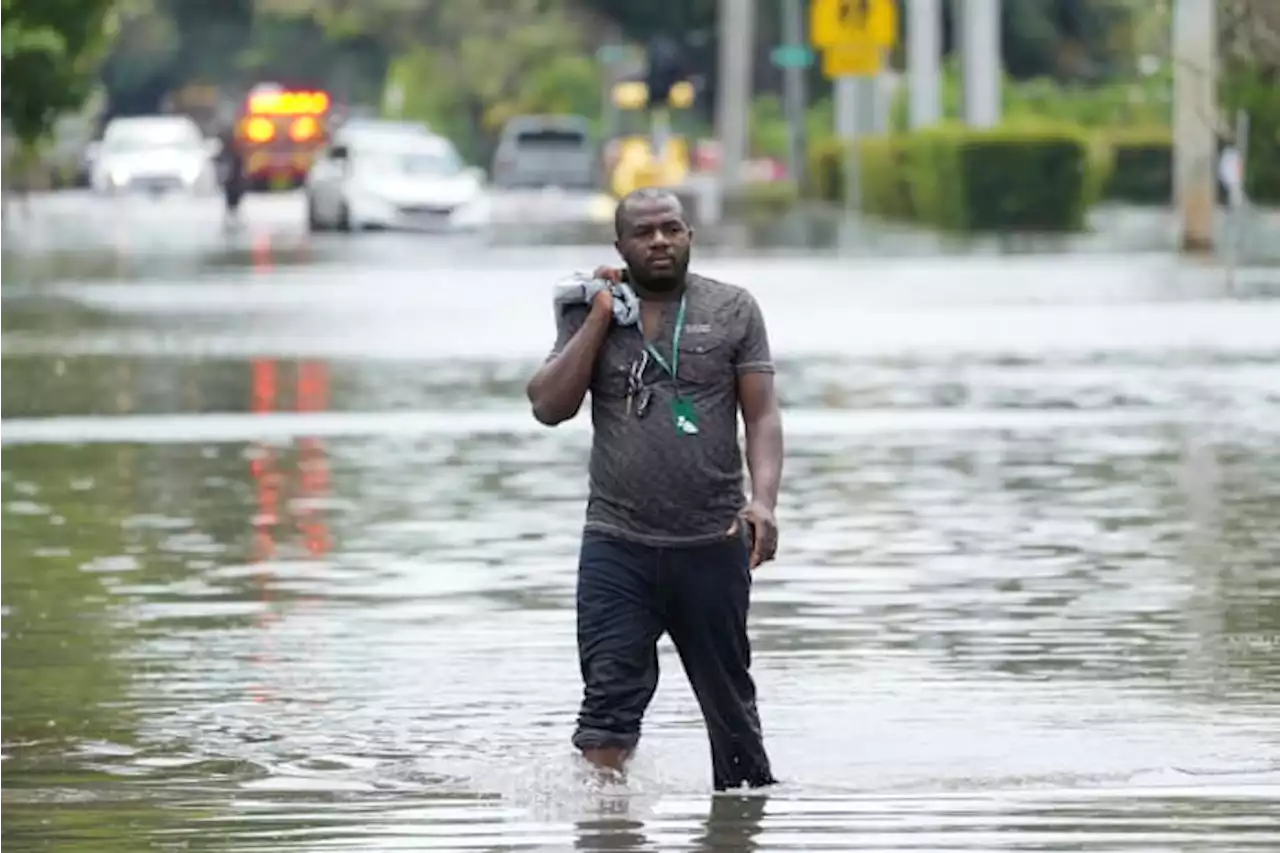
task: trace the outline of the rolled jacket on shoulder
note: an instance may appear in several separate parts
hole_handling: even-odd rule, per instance
[[[613,294],[613,311],[615,322],[623,326],[635,325],[640,319],[640,300],[632,288],[626,283],[614,283],[605,279],[593,278],[590,274],[578,272],[556,283],[553,302],[557,318],[567,305],[590,305],[598,293],[607,289]]]

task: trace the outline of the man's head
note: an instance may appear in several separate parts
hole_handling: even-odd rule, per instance
[[[683,208],[678,198],[670,190],[647,188],[632,191],[619,202],[615,214],[616,248],[626,264],[633,282],[647,289],[657,291],[676,289],[683,280],[688,269],[693,232],[685,220]]]

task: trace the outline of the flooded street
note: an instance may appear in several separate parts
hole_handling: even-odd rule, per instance
[[[662,680],[628,784],[603,788],[580,771],[569,741],[580,692],[572,605],[590,433],[586,416],[553,431],[532,421],[522,387],[554,339],[549,287],[565,271],[613,262],[611,247],[385,234],[308,236],[286,200],[252,198],[244,229],[224,233],[213,202],[116,206],[86,199],[61,200],[57,230],[5,235],[3,335],[3,838],[10,850],[113,851],[521,850],[1277,851],[1280,842],[1280,269],[1232,292],[1221,272],[1159,254],[926,257],[704,251],[694,269],[751,287],[770,325],[787,434],[779,558],[755,575],[751,629],[765,735],[781,785],[766,796],[712,795],[703,721],[669,640],[661,642]]]

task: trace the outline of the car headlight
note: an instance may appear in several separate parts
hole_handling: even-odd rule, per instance
[[[121,186],[129,183],[130,177],[129,173],[122,169],[113,169],[108,174],[109,181],[112,185]]]
[[[182,180],[188,184],[195,184],[200,180],[204,172],[204,168],[202,164],[193,164],[183,169]]]

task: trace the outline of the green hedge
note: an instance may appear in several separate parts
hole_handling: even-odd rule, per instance
[[[1171,133],[1167,130],[1156,129],[1149,131],[1136,131],[1106,135],[1101,138],[1110,155],[1102,166],[1105,171],[1101,196],[1107,200],[1142,205],[1169,205],[1173,197],[1174,178]]]
[[[1105,173],[1102,197],[1108,200],[1139,205],[1169,205],[1173,203],[1175,188],[1173,149],[1170,131],[1156,131],[1148,133],[1128,133],[1111,137],[1106,144],[1109,154],[1104,166]],[[1280,201],[1280,126],[1254,128],[1251,121],[1245,178],[1246,194],[1252,203],[1272,206]],[[1227,203],[1226,189],[1218,185],[1217,197],[1220,204]],[[1220,155],[1223,145],[1219,143],[1218,150]]]
[[[951,231],[1075,231],[1083,228],[1091,190],[1091,151],[1088,139],[1072,129],[1021,127],[978,129],[948,126],[862,142],[858,145],[863,211],[888,218],[907,219]],[[839,142],[828,140],[815,147],[811,167],[816,194],[826,199],[840,200],[844,189],[844,150]]]
[[[795,207],[800,198],[800,193],[795,183],[789,181],[747,182],[738,191],[728,193],[724,196],[722,213],[727,219],[751,222],[771,222],[782,218]]]

